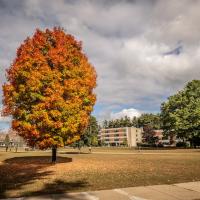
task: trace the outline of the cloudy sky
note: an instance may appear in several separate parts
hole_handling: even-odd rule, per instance
[[[94,113],[99,119],[114,118],[128,114],[129,116],[138,115],[143,112],[159,112],[161,102],[165,101],[167,97],[183,87],[185,83],[193,79],[199,79],[200,71],[200,1],[196,0],[185,1],[171,0],[167,1],[163,0],[158,1],[150,0],[127,1],[109,0],[67,0],[48,1],[42,0],[18,0],[12,1],[4,0],[0,0],[0,71],[0,87],[5,81],[5,70],[10,64],[15,57],[16,51],[22,41],[28,36],[32,36],[36,28],[44,29],[56,26],[61,26],[69,33],[73,34],[78,40],[82,40],[84,50],[90,61],[95,66],[98,76],[98,87],[96,88],[97,100]],[[0,117],[1,127],[5,126],[8,120]],[[2,90],[0,90],[0,100],[2,100]]]

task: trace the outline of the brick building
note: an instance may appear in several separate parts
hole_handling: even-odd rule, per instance
[[[127,145],[130,147],[136,147],[137,145],[137,143],[141,143],[142,141],[142,128],[128,127],[122,127],[120,128],[111,128],[101,129],[99,132],[98,136],[98,140],[102,143],[103,143],[107,146],[116,146]]]

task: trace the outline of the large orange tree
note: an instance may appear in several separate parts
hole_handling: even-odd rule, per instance
[[[18,132],[18,134],[24,138],[29,146],[37,146],[41,149],[52,148],[55,162],[55,157],[56,148],[73,142],[79,140],[84,131],[87,126],[89,118],[96,100],[93,90],[96,85],[96,74],[95,70],[82,50],[82,46],[81,42],[77,42],[73,36],[65,33],[63,29],[59,28],[55,28],[52,30],[47,29],[44,31],[37,29],[32,38],[27,38],[17,51],[17,55],[13,63],[7,71],[7,82],[3,86],[4,97],[3,101],[4,105],[4,115],[13,115],[12,128]]]

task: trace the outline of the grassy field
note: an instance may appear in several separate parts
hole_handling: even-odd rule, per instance
[[[52,193],[83,191],[107,189],[125,187],[146,185],[159,184],[167,184],[191,181],[200,181],[200,150],[160,150],[148,151],[143,150],[139,152],[137,150],[123,149],[117,149],[97,148],[92,150],[93,154],[88,154],[88,149],[84,149],[80,155],[76,150],[70,149],[61,149],[58,155],[58,163],[54,165],[50,164],[50,152],[46,151],[24,152],[20,152],[16,153],[12,152],[5,152],[0,149],[0,197],[15,197],[33,195]]]

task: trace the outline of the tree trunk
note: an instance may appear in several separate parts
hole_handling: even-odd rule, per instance
[[[52,148],[52,163],[56,163],[57,157],[57,149],[54,145]]]

